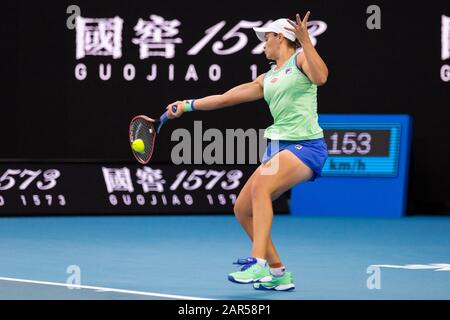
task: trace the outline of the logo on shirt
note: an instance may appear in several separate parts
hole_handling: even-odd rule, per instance
[[[273,83],[277,82],[279,80],[277,79],[279,78],[276,77],[272,78],[270,82]]]

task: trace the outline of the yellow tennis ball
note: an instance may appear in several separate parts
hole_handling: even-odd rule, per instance
[[[145,149],[145,145],[142,139],[137,139],[133,141],[132,145],[132,149],[137,152],[139,153],[143,153]]]

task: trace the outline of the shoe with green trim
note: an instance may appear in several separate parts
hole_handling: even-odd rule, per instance
[[[285,291],[294,290],[295,288],[294,280],[292,275],[290,272],[286,272],[283,276],[278,277],[274,276],[271,276],[271,280],[265,282],[261,281],[260,283],[254,283],[254,289],[259,290],[268,290]]]
[[[240,259],[236,262],[234,264],[242,265],[241,270],[236,272],[230,273],[228,276],[228,280],[235,283],[246,284],[253,283],[261,281],[268,281],[271,279],[270,272],[268,266],[264,267],[260,266],[257,262],[256,258],[250,257],[246,259]]]

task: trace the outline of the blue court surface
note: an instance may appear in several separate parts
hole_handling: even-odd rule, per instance
[[[255,291],[251,285],[234,284],[227,280],[227,274],[237,269],[232,263],[237,258],[250,255],[250,243],[233,215],[217,216],[171,216],[59,217],[10,217],[0,219],[0,299],[212,299],[233,300],[296,299],[450,299],[450,217],[350,218],[300,217],[281,215],[275,217],[272,235],[285,264],[295,277],[296,290],[292,292]],[[68,288],[67,283],[74,283],[75,275],[79,281],[79,288]]]

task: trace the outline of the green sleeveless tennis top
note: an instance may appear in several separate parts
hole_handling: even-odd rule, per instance
[[[323,137],[323,131],[318,122],[317,105],[317,87],[297,66],[296,61],[297,53],[294,53],[282,67],[276,70],[272,69],[265,74],[264,79],[264,98],[268,104],[274,121],[273,125],[269,126],[265,131],[264,137],[273,140],[307,140],[321,138]]]

